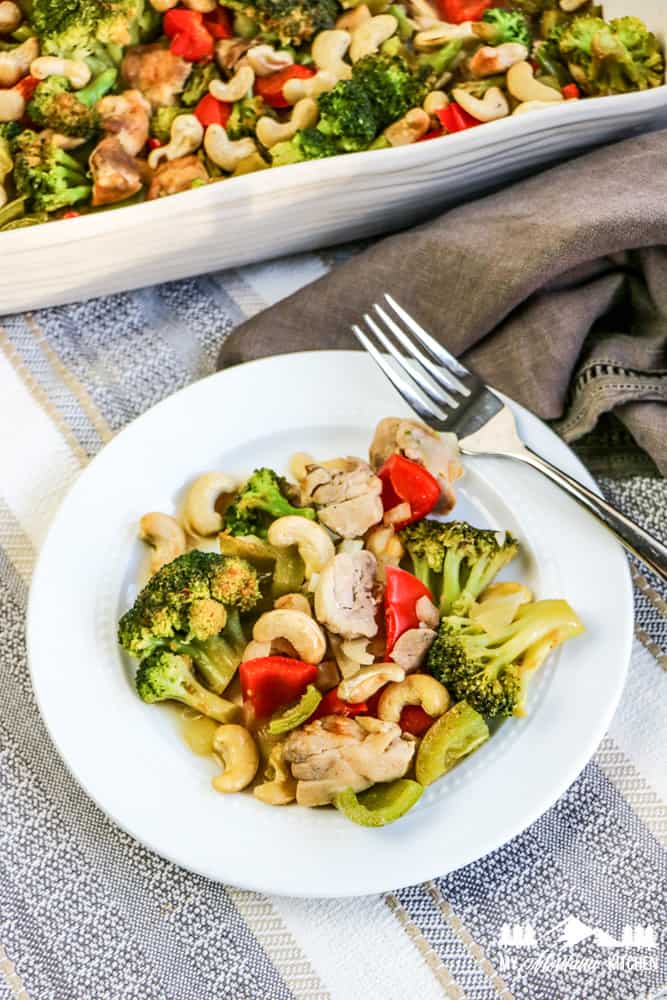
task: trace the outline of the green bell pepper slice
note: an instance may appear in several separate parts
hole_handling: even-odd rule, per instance
[[[362,826],[377,828],[388,825],[405,815],[417,803],[423,792],[423,786],[417,782],[409,779],[400,779],[390,783],[379,784],[358,795],[351,788],[335,795],[333,802],[336,808],[351,821]]]
[[[415,773],[418,781],[424,786],[429,785],[446,773],[461,759],[474,751],[489,738],[489,730],[484,718],[463,700],[455,705],[435,722],[427,731],[423,738],[416,756]]]
[[[293,730],[306,721],[314,713],[322,699],[322,695],[314,685],[309,684],[304,693],[297,704],[287,709],[278,716],[273,718],[268,725],[268,732],[270,736],[278,736]]]

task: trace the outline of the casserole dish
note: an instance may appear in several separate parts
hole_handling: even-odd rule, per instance
[[[258,172],[163,199],[1,234],[0,313],[4,314],[88,298],[378,234],[418,222],[453,204],[604,142],[667,125],[667,86],[645,91],[565,103],[538,112],[498,120],[481,127],[423,143],[304,162],[274,170]],[[603,5],[606,18],[632,14],[642,18],[664,43],[667,32],[667,4],[662,0],[609,0]]]

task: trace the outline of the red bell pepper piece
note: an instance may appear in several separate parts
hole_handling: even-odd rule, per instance
[[[191,62],[209,61],[213,56],[214,46],[213,38],[204,25],[202,13],[181,8],[174,8],[167,11],[163,20],[163,29],[166,35],[171,39],[170,50],[173,54],[180,56]]]
[[[575,83],[571,83],[566,85],[561,88],[561,92],[564,99],[567,100],[580,99],[580,89]]]
[[[13,89],[17,91],[27,103],[32,97],[35,90],[41,81],[38,78],[28,74],[16,83]]]
[[[239,670],[244,705],[251,709],[254,719],[260,721],[266,719],[275,712],[296,701],[303,695],[308,685],[314,682],[317,676],[317,667],[289,657],[281,656],[269,656],[250,660],[241,664]]]
[[[436,114],[444,128],[449,133],[454,133],[466,130],[482,123],[476,119],[455,102],[452,102],[445,107],[438,110]]]
[[[386,655],[389,656],[396,642],[405,631],[419,627],[419,620],[416,611],[416,604],[421,597],[425,596],[432,601],[432,595],[429,589],[410,573],[395,567],[386,566],[386,583],[384,597],[386,632]]]
[[[478,21],[482,19],[484,12],[490,7],[498,4],[494,0],[438,0],[438,6],[441,17],[446,22],[455,24],[462,23],[466,21]]]
[[[162,145],[161,141],[155,137],[150,137],[147,141],[147,145],[149,150],[151,151],[158,148]]]
[[[214,39],[229,39],[234,37],[231,18],[229,12],[222,7],[218,7],[214,12],[204,15],[203,20],[204,27]]]
[[[408,705],[403,708],[400,716],[399,723],[402,731],[418,737],[422,737],[431,726],[435,720],[419,705]]]
[[[336,687],[323,696],[316,710],[309,721],[313,721],[326,716],[335,715],[350,717],[368,713],[368,707],[366,703],[353,703],[347,702],[339,698]]]
[[[437,138],[443,136],[445,133],[443,129],[432,129],[418,139],[417,138],[417,142],[421,142]]]
[[[404,502],[409,504],[412,512],[410,517],[394,526],[400,528],[419,520],[432,511],[438,501],[441,491],[438,481],[422,466],[398,454],[392,454],[377,473],[383,484],[382,499],[385,512]]]
[[[230,117],[233,105],[228,102],[223,102],[218,100],[210,94],[205,94],[199,101],[194,110],[194,114],[205,128],[212,124],[217,124],[225,127]]]
[[[80,217],[81,213],[75,210],[68,210],[60,217],[63,219],[71,219],[75,218]]]
[[[285,108],[290,106],[283,94],[283,86],[289,80],[295,78],[305,79],[314,75],[315,71],[309,67],[296,63],[267,76],[256,78],[254,87],[255,93],[263,98],[266,104],[274,108]]]

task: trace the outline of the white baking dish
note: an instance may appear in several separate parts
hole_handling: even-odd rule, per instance
[[[498,121],[462,133],[406,147],[348,155],[257,173],[140,205],[0,234],[0,314],[67,302],[169,280],[385,232],[432,216],[437,210],[554,161],[600,143],[667,124],[667,86],[644,92],[571,102],[550,109]],[[667,35],[667,0],[609,0],[603,5],[608,18],[632,13],[643,18],[664,42]]]

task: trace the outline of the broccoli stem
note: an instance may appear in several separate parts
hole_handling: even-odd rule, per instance
[[[87,106],[92,107],[106,94],[114,87],[118,74],[116,68],[109,68],[101,73],[96,77],[85,87],[77,91],[76,95],[77,99]]]

